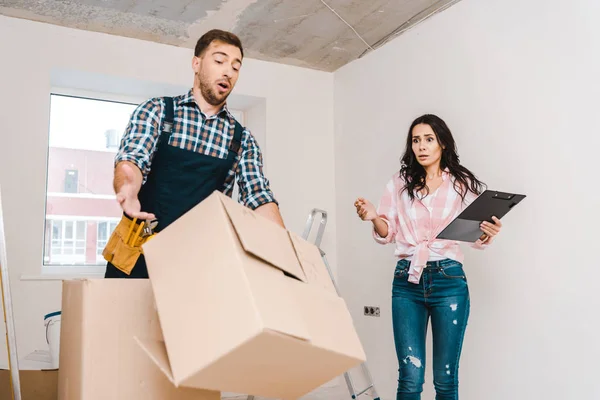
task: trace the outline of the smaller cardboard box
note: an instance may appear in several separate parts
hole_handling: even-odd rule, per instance
[[[68,280],[63,282],[60,356],[58,375],[58,400],[220,400],[220,393],[215,391],[181,388],[177,388],[160,372],[139,347],[134,337],[140,335],[160,340],[162,336],[149,280],[119,279]]]
[[[220,193],[216,192],[155,236],[143,246],[146,261],[156,301],[164,341],[138,336],[139,344],[177,387],[201,388],[283,399],[297,399],[364,361],[366,357],[344,300],[338,295],[317,247]]]
[[[20,370],[20,374],[21,400],[58,400],[58,395],[57,389],[58,383],[58,370]],[[0,369],[0,400],[13,400],[12,385],[10,371],[2,369]]]

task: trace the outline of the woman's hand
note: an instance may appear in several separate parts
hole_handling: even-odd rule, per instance
[[[371,202],[361,197],[355,201],[354,205],[356,208],[358,216],[364,221],[373,221],[378,217],[375,206]]]
[[[354,202],[358,216],[364,221],[371,221],[376,233],[382,238],[388,238],[389,229],[388,228],[388,224],[382,218],[377,215],[377,211],[374,205],[366,199],[360,197]]]
[[[484,234],[481,237],[482,242],[485,243],[489,242],[493,238],[501,231],[502,224],[500,220],[494,216],[492,219],[494,222],[493,224],[486,221],[482,222],[480,226],[481,229]]]

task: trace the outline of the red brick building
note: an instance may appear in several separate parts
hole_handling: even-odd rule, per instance
[[[101,254],[108,238],[122,214],[119,206],[116,202],[112,186],[114,150],[103,150],[99,151],[49,147],[48,163],[44,265],[93,265],[104,264]]]

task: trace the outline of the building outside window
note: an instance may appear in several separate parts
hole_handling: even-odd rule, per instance
[[[87,221],[74,219],[50,219],[49,222],[51,233],[51,257],[55,262],[68,263],[84,262],[85,251],[86,247],[86,241]]]
[[[122,214],[121,210],[115,199],[112,185],[114,157],[130,116],[137,104],[80,97],[58,94],[51,94],[48,160],[44,257],[44,267],[60,267],[103,266],[102,250]]]
[[[110,236],[116,227],[118,220],[112,221],[99,221],[97,224],[97,231],[96,254],[97,261],[100,265],[105,263],[102,253],[107,243]]]

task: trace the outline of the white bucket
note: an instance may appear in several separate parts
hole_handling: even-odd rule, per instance
[[[45,315],[44,319],[44,323],[46,330],[46,340],[49,347],[50,357],[51,355],[52,368],[57,369],[59,368],[60,340],[61,312],[62,311],[58,311]]]

